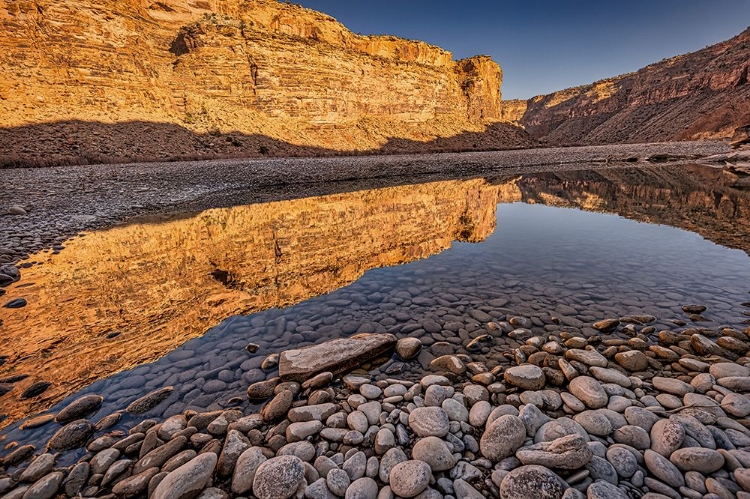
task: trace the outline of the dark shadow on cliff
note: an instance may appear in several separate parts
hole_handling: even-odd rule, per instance
[[[456,152],[489,151],[501,149],[529,148],[537,145],[535,140],[524,130],[509,123],[492,123],[482,132],[465,132],[452,137],[440,137],[427,142],[423,142],[400,138],[392,138],[378,150],[373,152],[389,154],[399,154],[405,152],[433,153],[442,152]]]
[[[160,162],[238,158],[256,159],[270,157],[320,157],[389,154],[412,154],[446,152],[484,151],[535,147],[537,143],[522,129],[506,123],[495,123],[488,126],[484,132],[465,132],[452,137],[440,137],[426,142],[397,138],[391,139],[380,148],[367,150],[338,150],[328,148],[296,145],[263,135],[237,132],[223,133],[197,133],[179,125],[164,123],[133,121],[111,124],[107,123],[72,120],[5,128],[0,128],[0,168],[20,168],[70,165],[115,164],[137,162]],[[345,133],[331,127],[330,134]]]

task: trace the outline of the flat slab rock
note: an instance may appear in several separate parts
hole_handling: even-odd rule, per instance
[[[397,339],[393,334],[359,334],[352,337],[332,340],[321,344],[303,348],[285,351],[281,354],[279,364],[279,375],[283,381],[293,381],[302,382],[322,372],[330,371],[335,375],[345,372],[358,366],[363,363],[392,351],[396,345]]]

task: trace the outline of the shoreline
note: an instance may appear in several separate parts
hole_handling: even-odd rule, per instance
[[[540,335],[530,332],[531,320],[487,306],[472,311],[473,337],[461,342],[465,350],[434,357],[427,372],[414,379],[384,370],[373,376],[350,362],[380,356],[374,365],[415,362],[429,347],[408,334],[371,334],[347,341],[365,344],[342,353],[331,341],[316,345],[315,359],[324,359],[321,368],[289,362],[305,349],[265,355],[260,369],[275,376],[247,384],[246,396],[254,406],[232,399],[227,408],[158,416],[169,403],[172,387],[162,386],[111,413],[100,414],[104,398],[92,392],[66,402],[55,412],[26,421],[24,433],[48,428],[46,450],[23,441],[10,445],[3,431],[4,456],[0,470],[0,492],[4,498],[49,498],[59,492],[69,496],[186,498],[183,484],[189,484],[192,497],[225,497],[251,493],[260,499],[358,497],[371,499],[401,497],[534,499],[542,492],[550,499],[633,497],[688,497],[703,491],[743,491],[750,462],[750,402],[741,392],[750,391],[750,359],[738,355],[749,330],[661,331],[655,344],[642,340],[655,334],[656,317],[646,315],[605,318],[582,332],[564,328]],[[476,362],[472,352],[488,352],[502,337],[512,338],[519,347],[505,350],[496,362]],[[702,306],[685,304],[683,313],[695,320]],[[282,475],[272,471],[279,467],[295,470]]]
[[[108,228],[138,217],[180,212],[195,212],[210,208],[279,200],[333,192],[338,188],[355,189],[374,184],[383,186],[494,174],[511,175],[544,171],[560,171],[588,167],[636,166],[642,164],[690,162],[731,151],[727,142],[707,141],[528,149],[485,152],[421,154],[414,155],[289,158],[258,160],[211,160],[186,162],[89,165],[82,166],[8,169],[2,170],[6,191],[0,205],[0,233],[9,236],[5,247],[0,246],[0,264],[14,264],[34,252],[55,247],[82,231]],[[14,206],[23,208],[25,215],[8,215],[8,210]]]
[[[351,176],[351,171],[358,168],[371,168],[365,174],[381,174],[379,178],[366,178],[362,180],[343,180],[326,183],[300,184],[303,178],[288,180],[286,185],[279,184],[279,178],[289,178],[276,168],[278,163],[239,164],[240,171],[221,169],[209,173],[217,177],[230,177],[231,182],[217,184],[214,191],[205,191],[206,184],[200,185],[198,189],[192,191],[190,179],[196,168],[205,167],[203,163],[183,165],[188,175],[176,177],[178,182],[165,183],[164,180],[175,180],[172,175],[162,175],[156,181],[157,187],[152,190],[145,190],[137,184],[133,185],[132,181],[149,182],[153,180],[153,165],[135,165],[131,168],[126,168],[122,177],[115,179],[118,188],[115,192],[105,173],[104,187],[113,194],[112,198],[125,196],[137,203],[135,210],[146,214],[128,219],[125,223],[115,218],[107,218],[108,210],[112,212],[129,207],[118,202],[100,204],[104,208],[95,215],[77,215],[61,220],[74,225],[83,222],[90,225],[103,227],[116,226],[123,239],[115,245],[120,253],[119,258],[129,253],[137,262],[142,257],[128,251],[132,245],[127,234],[128,227],[138,228],[145,220],[147,230],[160,227],[165,221],[169,224],[182,219],[189,213],[201,212],[202,208],[246,204],[256,207],[263,202],[315,195],[324,195],[331,192],[345,192],[349,199],[356,196],[360,189],[385,188],[393,189],[393,185],[411,188],[413,182],[419,183],[430,182],[434,186],[441,185],[442,178],[470,178],[481,170],[490,178],[511,180],[515,175],[540,171],[562,172],[595,167],[602,169],[653,165],[653,163],[615,163],[581,164],[574,161],[583,157],[594,157],[603,158],[602,153],[607,152],[608,159],[630,157],[636,152],[643,157],[655,154],[676,154],[675,148],[656,150],[645,145],[637,151],[628,148],[586,148],[559,159],[571,162],[562,164],[524,167],[505,166],[516,163],[518,159],[504,157],[505,163],[498,168],[498,155],[437,155],[442,162],[433,165],[433,156],[423,158],[420,164],[406,164],[396,161],[383,171],[381,163],[332,164],[324,160],[320,163],[329,167],[320,174],[332,178],[347,178]],[[8,311],[0,315],[0,325],[4,317],[6,331],[22,331],[30,326],[33,330],[30,337],[35,339],[28,348],[24,347],[17,351],[13,348],[0,354],[11,354],[3,371],[13,374],[8,368],[17,364],[12,359],[29,358],[28,365],[41,365],[56,366],[53,360],[65,355],[65,346],[72,349],[77,359],[100,348],[112,348],[127,360],[117,369],[105,366],[95,369],[85,368],[82,375],[79,370],[88,363],[77,363],[74,370],[84,379],[91,381],[143,362],[155,360],[156,352],[148,352],[144,345],[133,345],[124,338],[131,338],[138,328],[138,322],[128,321],[127,317],[134,316],[126,313],[122,320],[97,321],[95,317],[83,319],[88,316],[87,307],[77,305],[81,300],[86,301],[90,295],[85,286],[65,286],[55,293],[46,293],[47,299],[40,295],[45,285],[55,288],[57,283],[68,282],[76,273],[88,285],[93,285],[93,281],[75,270],[75,266],[83,264],[87,267],[98,268],[99,259],[108,273],[112,270],[110,260],[117,259],[118,255],[110,255],[96,242],[99,235],[107,236],[108,233],[95,232],[82,239],[74,238],[66,241],[63,235],[50,252],[39,254],[33,261],[19,263],[20,273],[16,267],[0,265],[0,272],[17,281],[28,273],[32,282],[16,282],[7,290],[8,294],[3,303],[19,298],[28,299],[32,304],[17,311]],[[222,287],[220,283],[211,278],[211,269],[203,265],[203,272],[196,278],[196,282],[202,282],[205,289],[199,296],[212,295],[205,305],[197,307],[191,306],[190,313],[183,318],[175,318],[174,325],[184,324],[183,329],[191,333],[173,333],[153,316],[159,313],[143,312],[144,318],[149,326],[141,332],[148,337],[152,332],[174,346],[205,331],[186,318],[201,315],[200,325],[204,325],[206,320],[219,314],[219,318],[205,328],[217,324],[219,319],[239,313],[264,309],[237,290]],[[96,309],[108,316],[116,317],[123,314],[119,301],[140,303],[144,310],[151,310],[143,299],[145,295],[149,303],[154,300],[138,290],[139,302],[136,298],[136,290],[123,292],[131,279],[125,280],[121,290],[114,283],[119,280],[112,274],[113,280],[107,286],[107,296],[114,297],[102,304],[92,295]],[[78,196],[68,195],[64,199],[75,208],[90,202],[101,202],[100,194],[102,186],[91,182]],[[40,220],[48,221],[49,217],[36,210],[25,216],[14,216],[0,217],[0,221],[26,220],[32,224]],[[49,407],[53,401],[59,400],[62,387],[56,384],[42,399],[42,407],[36,402],[37,408]],[[53,266],[51,275],[45,276],[46,262],[57,260],[61,263],[71,258],[68,271],[64,271],[64,267]],[[78,250],[87,255],[100,254],[97,261],[86,264],[73,258]],[[247,168],[256,168],[262,173],[250,178],[252,183],[246,178],[235,183],[239,174],[246,173]],[[79,182],[64,183],[58,182],[63,187],[55,194],[60,195],[70,194],[65,188],[77,188],[83,184]],[[150,205],[141,199],[156,197],[172,196],[171,201]],[[708,148],[711,153],[718,144],[707,144],[690,144],[690,151],[695,152],[696,148]],[[396,169],[408,169],[410,175],[406,177],[387,176]],[[48,231],[47,235],[60,234],[61,221],[53,219],[55,231]],[[58,311],[57,315],[38,310],[39,305],[49,303],[49,309]],[[561,150],[549,150],[545,156],[532,158],[538,160],[558,154]],[[73,310],[77,310],[73,315],[82,319],[60,319]],[[39,379],[35,376],[18,385],[24,387]],[[108,337],[112,327],[120,337],[113,340]],[[130,274],[133,282],[150,282]],[[24,369],[23,374],[37,373],[39,369]],[[135,230],[134,241],[144,237],[142,233]],[[154,304],[153,309],[169,313],[167,309]],[[63,288],[69,288],[74,296],[66,296]],[[167,234],[156,234],[152,235],[161,241]],[[76,327],[86,332],[83,336],[76,334]],[[485,204],[490,199],[486,195],[481,198]],[[311,170],[308,165],[303,173],[310,174]],[[289,167],[299,166],[299,162],[292,162]],[[161,356],[166,352],[162,348],[157,350]],[[462,166],[455,167],[458,160],[463,162]],[[69,246],[72,254],[65,251],[65,246]],[[25,268],[33,264],[41,264],[33,268]],[[20,388],[16,387],[14,393],[18,396]],[[18,414],[9,414],[15,420]],[[18,413],[20,407],[15,407],[14,412]],[[36,240],[38,245],[42,245],[42,240]],[[75,385],[79,388],[83,385],[79,382]],[[448,165],[453,171],[446,172]],[[275,187],[265,183],[276,183]],[[179,266],[173,270],[181,272]],[[185,296],[191,296],[191,292],[186,292]],[[6,289],[0,288],[1,295]],[[433,187],[425,187],[429,192]],[[237,237],[245,237],[238,232]],[[85,341],[93,341],[90,346]],[[680,149],[684,155],[687,150]],[[233,220],[238,221],[236,213]],[[530,158],[522,157],[530,162]],[[418,251],[426,251],[424,247]]]

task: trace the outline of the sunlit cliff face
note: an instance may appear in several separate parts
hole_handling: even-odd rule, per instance
[[[409,146],[424,150],[432,140],[484,132],[499,116],[502,75],[499,65],[484,55],[455,62],[450,52],[426,43],[387,36],[359,36],[325,14],[276,0],[105,0],[69,2],[64,0],[0,1],[0,148],[12,163],[55,164],[143,161],[171,158],[242,157],[265,155],[318,155],[324,152],[378,150],[396,139],[415,142]],[[495,138],[493,147],[522,147],[535,142],[517,130],[506,139]],[[456,151],[472,147],[471,142],[447,148]],[[116,140],[120,130],[128,132],[123,140]]]
[[[533,136],[549,144],[590,144],[651,142],[729,138],[737,127],[745,125],[750,117],[750,85],[748,81],[748,56],[750,52],[750,28],[733,38],[704,48],[695,52],[663,60],[627,74],[525,100],[504,101],[499,112],[502,120],[522,126]]]
[[[40,263],[24,271],[22,281],[9,289],[4,299],[25,297],[29,305],[17,310],[2,309],[2,354],[11,356],[0,370],[0,378],[18,373],[30,376],[0,399],[0,413],[9,414],[8,422],[47,407],[73,391],[103,377],[160,357],[230,316],[290,305],[339,288],[356,280],[368,269],[405,263],[443,251],[455,240],[479,242],[495,229],[495,208],[498,201],[520,201],[520,192],[513,184],[493,185],[480,179],[415,185],[205,211],[194,216],[157,223],[133,224],[68,240],[61,254],[37,254],[32,260]],[[43,395],[31,401],[18,399],[24,389],[40,379],[54,383]]]

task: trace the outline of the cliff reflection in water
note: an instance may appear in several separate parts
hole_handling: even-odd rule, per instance
[[[713,241],[750,252],[750,201],[748,192],[739,188],[745,181],[715,168],[694,166],[642,167],[532,174],[513,178],[456,180],[352,192],[287,201],[208,210],[192,217],[125,226],[69,240],[61,254],[42,253],[33,258],[40,264],[24,270],[22,281],[10,287],[4,299],[26,298],[29,304],[25,308],[0,311],[2,343],[0,353],[10,357],[0,368],[0,378],[18,374],[30,376],[0,398],[0,414],[8,415],[7,423],[51,406],[54,402],[97,379],[155,359],[233,315],[287,306],[350,284],[369,269],[402,264],[444,251],[456,240],[481,242],[495,230],[497,204],[521,201],[620,214],[636,220],[665,224],[694,231]],[[54,383],[42,396],[29,400],[18,400],[24,389],[41,380]]]
[[[20,284],[8,289],[7,299],[23,295],[29,304],[21,309],[4,311],[2,354],[11,356],[0,370],[0,377],[28,373],[29,377],[0,399],[0,411],[14,420],[47,407],[69,393],[100,378],[159,357],[230,316],[290,305],[347,285],[371,268],[401,264],[448,249],[454,240],[480,242],[494,231],[496,203],[520,200],[520,192],[513,184],[493,185],[482,179],[395,187],[206,211],[190,218],[114,228],[70,240],[60,254],[43,253],[34,258],[41,264],[25,270]],[[24,389],[41,379],[54,385],[33,401],[18,399]]]
[[[614,213],[629,219],[672,226],[694,232],[713,242],[750,253],[750,177],[739,177],[720,168],[701,165],[683,165],[679,166],[651,166],[534,174],[522,177],[516,183],[522,194],[522,202],[543,204],[551,206],[579,208],[588,211]]]

